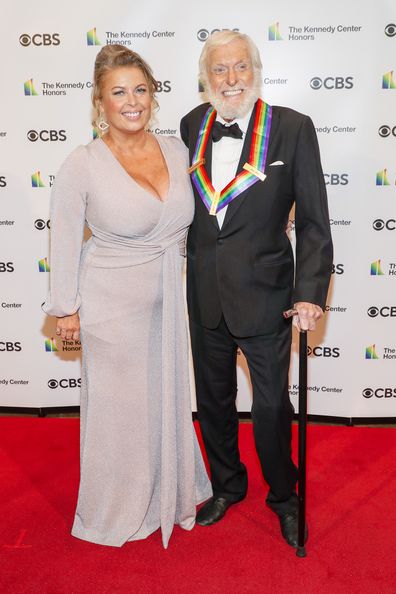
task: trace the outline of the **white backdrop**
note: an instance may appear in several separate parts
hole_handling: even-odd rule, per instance
[[[51,186],[61,163],[76,145],[89,143],[93,133],[90,123],[90,88],[95,55],[103,44],[121,42],[140,53],[152,66],[161,85],[160,110],[155,130],[159,134],[178,134],[180,117],[200,102],[197,80],[197,63],[204,39],[215,29],[230,28],[249,33],[259,47],[264,67],[263,99],[272,104],[285,105],[311,115],[317,129],[329,198],[335,253],[334,271],[326,316],[317,333],[309,336],[309,413],[349,417],[396,416],[396,253],[396,6],[394,0],[319,3],[310,0],[270,2],[266,0],[186,3],[181,0],[147,0],[136,11],[136,5],[122,0],[57,3],[43,0],[10,3],[0,25],[3,51],[0,128],[0,406],[37,407],[75,405],[79,403],[80,344],[55,339],[54,322],[40,311],[48,286],[49,203]],[[240,356],[238,410],[250,410],[251,398],[246,367]],[[296,354],[294,350],[290,379],[292,402],[297,396]]]

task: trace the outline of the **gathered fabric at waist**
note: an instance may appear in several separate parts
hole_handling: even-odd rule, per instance
[[[81,264],[86,266],[98,268],[122,268],[141,265],[161,257],[167,252],[185,256],[185,246],[187,229],[180,229],[180,231],[172,234],[168,239],[162,235],[161,240],[157,241],[153,238],[129,238],[117,236],[93,229],[92,237],[86,242],[83,248],[82,255]]]

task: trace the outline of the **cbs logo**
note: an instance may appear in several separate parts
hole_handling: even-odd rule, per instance
[[[59,34],[57,33],[51,34],[46,33],[42,34],[35,34],[31,36],[27,34],[23,34],[19,36],[19,41],[22,46],[26,47],[32,44],[36,46],[50,46],[48,45],[59,46],[60,42]]]
[[[381,308],[379,308],[375,306],[371,306],[367,311],[368,316],[373,318],[378,316],[379,315],[382,317],[396,317],[396,306],[385,306]]]
[[[337,173],[333,173],[329,174],[325,173],[324,176],[325,184],[328,185],[346,185],[349,183],[348,174],[346,173],[339,174]]]
[[[0,352],[5,352],[3,351],[12,352],[18,352],[22,350],[22,347],[20,342],[1,342],[0,340]]]
[[[378,134],[383,138],[390,137],[388,136],[393,135],[395,138],[396,136],[396,126],[393,126],[393,128],[387,125],[383,125],[379,127]]]
[[[396,219],[389,219],[387,220],[377,219],[373,222],[373,226],[374,230],[379,231],[386,229],[392,231],[396,230]]]
[[[0,262],[0,272],[14,272],[14,266],[13,262]]]
[[[38,230],[44,230],[45,228],[50,229],[50,220],[37,219],[34,223],[35,228]]]
[[[60,379],[62,380],[50,379],[48,382],[48,387],[52,389],[55,389],[59,387],[62,388],[76,388],[81,386],[81,378],[76,379],[74,378],[69,378],[67,379]]]
[[[396,36],[396,24],[390,23],[392,24],[388,24],[385,28],[384,31],[387,37],[392,37]]]
[[[327,346],[322,347],[316,346],[318,347],[312,347],[308,346],[307,351],[307,355],[310,356],[321,357],[330,358],[328,357],[337,358],[340,356],[340,349],[337,347],[331,348],[333,347],[325,347]]]
[[[332,264],[332,270],[331,274],[335,274],[339,275],[344,274],[344,264]]]
[[[363,397],[368,399],[373,397],[374,396],[377,398],[389,398],[396,397],[396,388],[390,388],[386,387],[388,388],[378,388],[374,390],[375,389],[369,388],[365,388],[362,392]]]
[[[199,41],[204,42],[208,39],[210,35],[214,33],[225,29],[214,29],[210,31],[206,29],[200,29],[197,33],[197,37]],[[231,30],[234,31],[239,31],[238,27]]]
[[[38,140],[45,142],[50,141],[54,142],[55,141],[64,141],[67,139],[65,130],[42,130],[38,132],[35,130],[30,130],[27,134],[28,141],[35,142]]]
[[[168,80],[164,81],[156,81],[157,85],[157,92],[159,93],[163,92],[165,93],[169,93],[171,90],[171,82]]]
[[[332,90],[349,89],[353,88],[353,79],[352,75],[347,77],[327,77],[323,79],[317,77],[313,77],[310,82],[310,86],[313,90],[317,90],[322,88],[322,87],[328,90]]]

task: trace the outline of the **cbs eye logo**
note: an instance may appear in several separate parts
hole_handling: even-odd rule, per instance
[[[55,389],[59,387],[64,389],[71,388],[77,388],[81,387],[81,378],[76,379],[74,378],[64,378],[60,380],[52,379],[50,379],[47,384],[50,389]]]
[[[396,316],[396,306],[384,306],[380,308],[379,308],[375,306],[371,306],[367,311],[368,316],[372,318],[374,318],[380,315],[381,317],[388,318],[395,318]]]
[[[29,46],[31,43],[31,38],[30,36],[26,34],[22,34],[19,39],[20,44],[25,47]]]
[[[33,142],[37,141],[39,137],[38,133],[34,130],[30,130],[27,134],[27,138],[32,142]]]
[[[378,231],[382,231],[384,229],[390,230],[391,231],[396,230],[396,219],[383,220],[381,219],[377,219],[373,222],[373,226],[374,230]]]
[[[46,220],[41,219],[37,219],[34,223],[35,228],[38,230],[43,230],[46,228],[50,229],[50,220],[44,221]]]
[[[64,141],[67,139],[66,132],[65,130],[43,130],[39,131],[33,130],[27,131],[27,137],[29,141],[34,142],[40,140],[44,142]]]
[[[380,219],[376,219],[373,223],[373,228],[378,231],[384,229],[385,225],[384,221]]]
[[[385,398],[383,399],[396,398],[396,388],[386,387],[380,387],[375,389],[375,390],[371,388],[367,388],[363,389],[362,393],[363,397],[368,399],[374,396],[380,399]]]
[[[319,346],[313,347],[307,346],[307,355],[310,356],[321,357],[330,358],[328,357],[336,358],[340,358],[340,351],[339,347],[331,347],[325,346],[321,347]]]
[[[20,35],[19,40],[20,44],[24,47],[27,47],[32,44],[36,46],[47,46],[51,45],[56,46],[60,44],[60,39],[58,33],[52,34],[45,33],[43,34],[35,34],[31,36],[27,34]]]
[[[350,89],[353,88],[353,79],[352,75],[347,77],[327,77],[322,80],[320,77],[313,77],[310,81],[310,87],[314,90],[318,90],[322,88],[322,87],[328,90]]]
[[[311,79],[310,84],[311,88],[315,90],[320,89],[322,86],[322,81],[320,78],[316,77],[315,77]]]
[[[386,36],[391,37],[392,37],[396,36],[396,24],[391,23],[386,26],[384,30]]]
[[[395,137],[396,137],[396,127],[395,125],[392,129],[390,126],[386,125],[381,125],[378,131],[379,136],[383,138],[386,138],[392,135]]]
[[[200,29],[197,33],[197,37],[199,41],[204,42],[209,38],[209,36],[215,32],[221,31],[223,29],[218,29],[216,28],[210,31],[206,29]],[[239,31],[238,27],[231,30],[236,32]]]
[[[204,42],[207,40],[210,34],[208,30],[204,29],[200,29],[197,33],[197,37],[199,41]]]
[[[365,388],[362,393],[365,398],[371,398],[374,394],[374,390],[370,388]]]

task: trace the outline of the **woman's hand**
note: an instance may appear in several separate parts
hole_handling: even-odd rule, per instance
[[[57,318],[56,333],[60,337],[65,340],[79,340],[80,336],[80,324],[79,315],[80,314],[76,313],[68,316]]]

